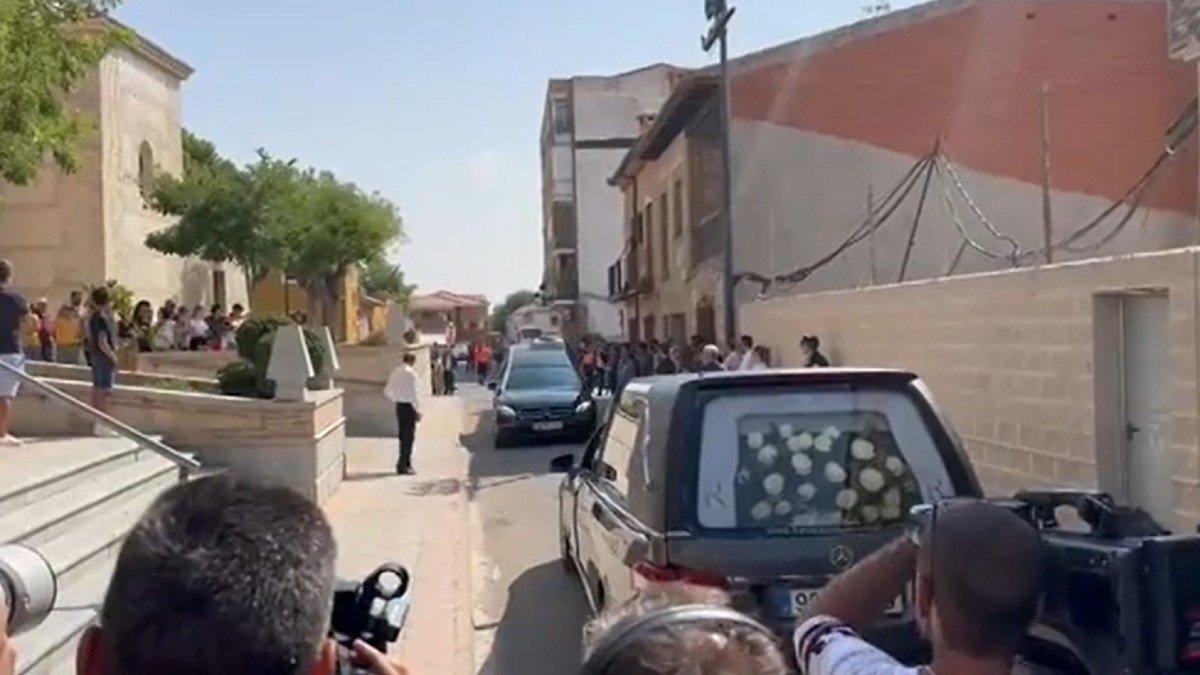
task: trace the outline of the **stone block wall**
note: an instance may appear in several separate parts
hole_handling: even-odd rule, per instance
[[[1143,290],[1165,291],[1169,300],[1169,382],[1170,418],[1165,445],[1175,465],[1172,479],[1173,525],[1191,532],[1200,518],[1200,453],[1197,448],[1198,392],[1197,290],[1200,249],[1192,248],[1027,269],[785,298],[743,305],[741,328],[771,348],[785,366],[800,364],[798,338],[805,334],[817,334],[834,365],[894,367],[914,371],[926,381],[962,436],[982,481],[991,494],[1009,494],[1020,488],[1043,486],[1099,487],[1120,496],[1127,477],[1115,454],[1120,443],[1106,432],[1113,420],[1096,406],[1094,309],[1098,295]]]

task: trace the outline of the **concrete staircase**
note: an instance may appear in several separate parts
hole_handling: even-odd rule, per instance
[[[80,634],[94,620],[101,606],[122,538],[159,493],[182,479],[177,465],[122,438],[73,438],[69,439],[27,439],[23,447],[0,448],[0,542],[21,542],[38,550],[49,560],[58,576],[58,597],[55,609],[41,626],[15,639],[19,653],[18,672],[23,675],[66,675],[74,673],[74,652]]]

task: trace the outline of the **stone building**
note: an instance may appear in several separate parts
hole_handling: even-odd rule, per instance
[[[419,333],[428,335],[441,336],[448,342],[475,342],[484,338],[488,332],[487,320],[490,306],[488,300],[483,295],[465,295],[442,290],[430,293],[411,296],[409,303],[409,315],[415,330]]]
[[[192,73],[192,67],[136,33],[131,44],[107,54],[96,71],[73,91],[68,102],[91,120],[95,128],[79,147],[80,170],[69,176],[48,164],[35,184],[27,187],[0,185],[0,255],[12,261],[16,269],[15,285],[31,297],[46,296],[55,306],[73,290],[112,278],[129,287],[138,299],[147,299],[156,305],[168,299],[190,304],[248,302],[242,271],[159,254],[144,247],[145,235],[169,225],[170,220],[145,207],[141,189],[158,170],[175,173],[182,171],[181,86]]]

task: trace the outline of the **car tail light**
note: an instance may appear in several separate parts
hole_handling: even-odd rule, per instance
[[[699,586],[718,588],[727,588],[729,584],[727,577],[671,565],[661,566],[646,562],[639,562],[633,566],[632,571],[635,586],[643,586],[647,584],[668,583],[684,583]]]
[[[1200,665],[1200,609],[1192,609],[1185,612],[1185,632],[1180,657],[1181,665],[1190,668]]]

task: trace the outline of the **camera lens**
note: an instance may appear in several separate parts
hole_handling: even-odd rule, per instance
[[[8,607],[7,627],[9,635],[16,635],[31,629],[42,623],[53,608],[57,595],[57,582],[55,574],[49,562],[35,550],[18,544],[0,545],[0,596]]]

